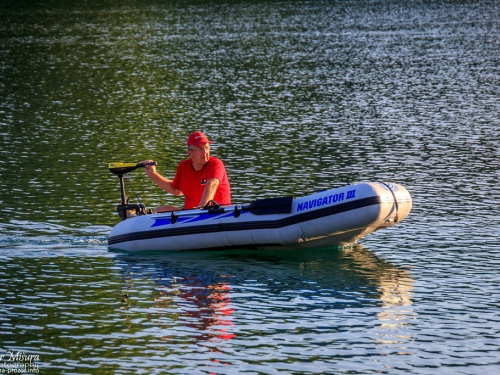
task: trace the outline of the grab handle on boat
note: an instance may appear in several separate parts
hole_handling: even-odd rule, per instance
[[[177,216],[175,211],[174,210],[171,214],[170,224],[171,222],[171,224],[175,224],[176,223],[179,216]]]
[[[234,215],[233,213],[234,218],[238,218],[240,216],[243,209],[241,205],[236,205],[234,209]]]

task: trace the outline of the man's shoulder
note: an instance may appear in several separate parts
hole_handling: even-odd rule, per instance
[[[191,168],[191,163],[190,159],[184,159],[178,164],[177,171],[182,173],[184,171],[189,171]]]
[[[179,163],[179,167],[180,166],[190,165],[191,160],[188,158],[183,160]]]
[[[210,156],[209,162],[207,163],[214,165],[223,165],[223,164],[222,160],[216,157]]]
[[[209,162],[207,163],[207,167],[213,170],[224,170],[225,172],[225,166],[223,162],[218,158],[210,156]]]

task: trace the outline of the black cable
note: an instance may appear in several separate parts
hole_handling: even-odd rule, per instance
[[[140,205],[142,205],[142,203],[139,198],[135,190],[132,185],[128,174],[124,175],[127,177],[127,181]]]

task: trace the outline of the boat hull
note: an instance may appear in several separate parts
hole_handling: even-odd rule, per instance
[[[289,210],[285,213],[278,208],[273,212],[273,199],[266,200],[269,206],[264,214],[257,209],[252,211],[251,206],[226,206],[219,210],[187,210],[174,213],[165,213],[142,215],[128,218],[115,226],[110,233],[108,244],[110,249],[132,252],[236,248],[289,249],[334,246],[343,246],[357,242],[361,238],[377,230],[389,227],[404,219],[410,212],[412,205],[412,198],[402,185],[380,182],[349,185],[290,200]]]

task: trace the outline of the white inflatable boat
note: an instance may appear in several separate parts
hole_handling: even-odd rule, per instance
[[[289,249],[334,246],[343,246],[357,242],[361,238],[374,231],[392,226],[404,219],[410,212],[412,205],[412,199],[408,191],[401,185],[385,182],[358,183],[297,198],[287,197],[262,199],[248,204],[221,206],[215,203],[202,209],[183,210],[165,213],[148,214],[142,204],[132,205],[128,203],[123,184],[123,174],[143,165],[133,164],[113,163],[109,169],[120,177],[122,201],[117,207],[122,221],[113,228],[109,236],[108,243],[110,249],[133,252],[236,248]]]

